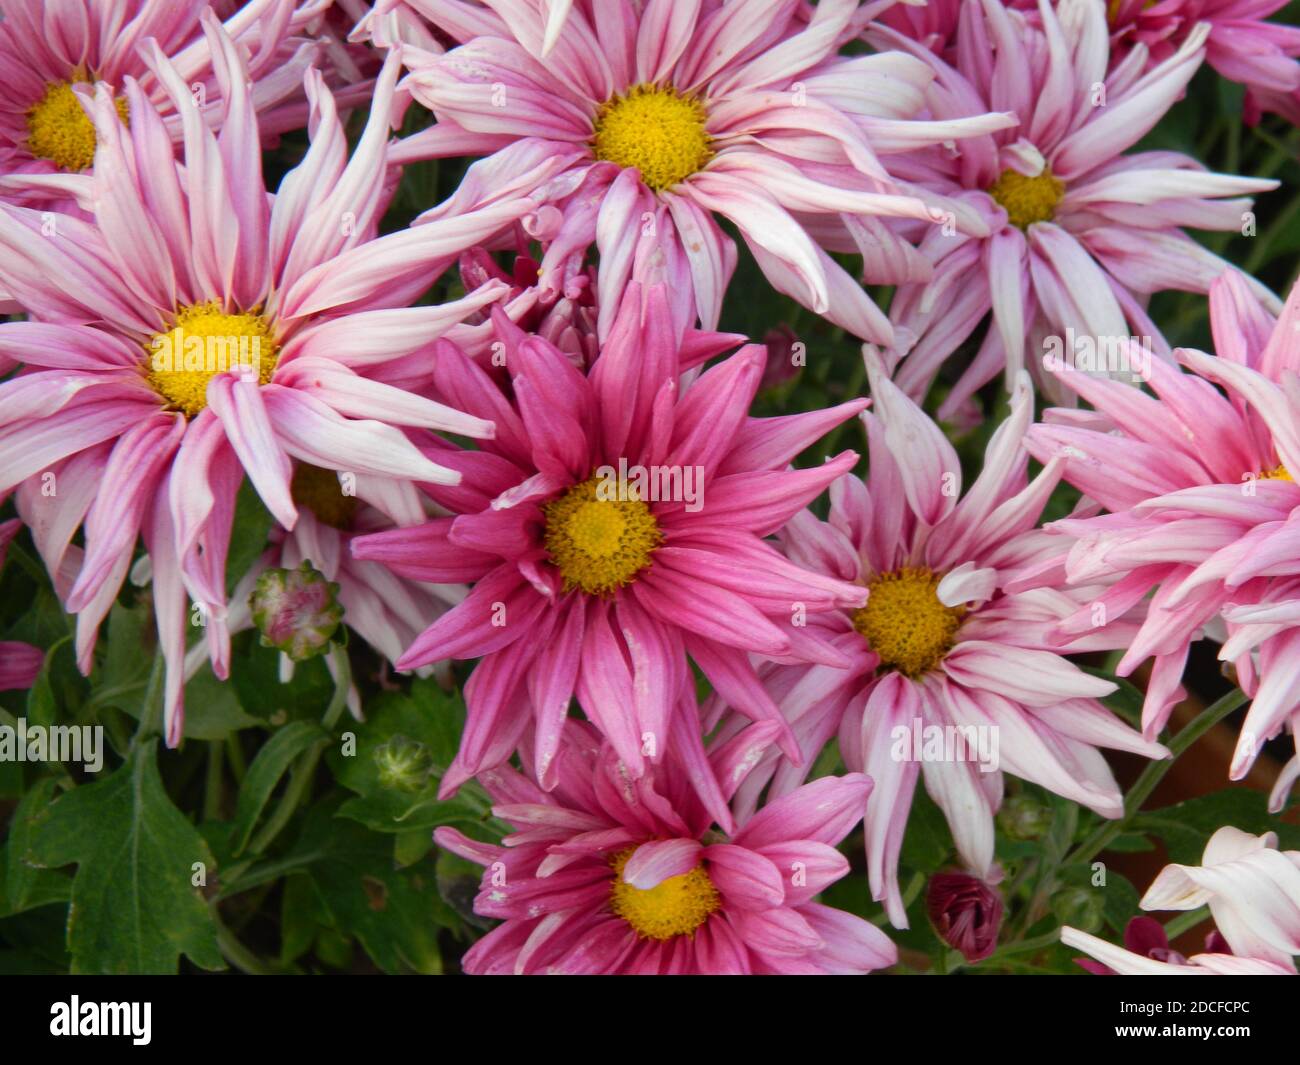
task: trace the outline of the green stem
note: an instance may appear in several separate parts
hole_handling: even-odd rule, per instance
[[[216,928],[217,945],[224,958],[233,966],[243,972],[254,975],[275,975],[280,971],[258,957],[237,938],[232,931],[223,924],[214,904],[210,909]]]
[[[220,741],[211,741],[208,745],[207,771],[205,782],[204,811],[204,821],[219,821],[222,793],[222,777],[224,744]]]
[[[1123,816],[1098,827],[1067,859],[1067,864],[1089,861],[1125,830],[1131,820],[1179,756],[1210,729],[1243,704],[1247,697],[1240,689],[1234,689],[1204,710],[1177,734],[1167,745],[1171,753],[1170,758],[1149,763],[1125,797]]]
[[[160,650],[156,649],[149,678],[141,708],[138,726],[132,740],[133,746],[141,742],[155,732],[161,731],[162,705],[162,690],[165,667],[164,660]]]
[[[1201,907],[1180,914],[1171,920],[1164,926],[1167,937],[1171,942],[1180,935],[1208,919],[1210,915],[1207,907]]]
[[[310,789],[316,768],[329,740],[324,738],[304,752],[290,771],[290,779],[285,791],[274,811],[249,844],[252,853],[261,854],[287,824]],[[345,706],[351,682],[350,662],[345,648],[339,644],[332,644],[329,652],[333,657],[337,675],[335,690],[322,719],[322,725],[327,732],[332,732]]]

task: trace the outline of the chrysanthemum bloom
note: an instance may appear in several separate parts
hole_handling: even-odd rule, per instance
[[[1144,701],[1143,730],[1152,739],[1185,693],[1179,685],[1190,646],[1210,623],[1227,622],[1219,658],[1234,665],[1238,682],[1252,699],[1229,770],[1233,780],[1244,777],[1265,741],[1300,719],[1300,567],[1294,509],[1300,505],[1300,491],[1289,472],[1300,467],[1300,405],[1294,376],[1300,365],[1300,288],[1294,289],[1276,326],[1237,274],[1229,272],[1210,289],[1210,315],[1218,357],[1180,348],[1174,356],[1190,373],[1157,359],[1151,360],[1150,395],[1123,383],[1062,371],[1059,380],[1093,405],[1097,412],[1047,411],[1044,424],[1031,428],[1026,444],[1037,459],[1062,463],[1063,476],[1111,513],[1056,522],[1051,529],[1072,539],[1043,568],[1039,578],[1026,573],[1022,584],[1104,581],[1112,585],[1102,597],[1062,623],[1063,633],[1084,633],[1121,614],[1154,590],[1146,615],[1116,671],[1127,676],[1149,657],[1155,660]],[[1300,769],[1300,756],[1284,772],[1272,799],[1277,810]]]
[[[1038,378],[1045,337],[1148,337],[1158,356],[1168,352],[1143,308],[1150,293],[1171,289],[1204,292],[1227,264],[1182,232],[1183,225],[1210,230],[1240,230],[1252,201],[1237,197],[1277,187],[1275,182],[1208,173],[1190,157],[1165,151],[1123,154],[1154,126],[1179,96],[1204,58],[1206,27],[1189,35],[1176,52],[1144,74],[1138,53],[1109,69],[1104,5],[1097,0],[1040,1],[1041,29],[995,0],[963,5],[954,68],[918,44],[883,28],[866,35],[879,47],[895,46],[926,60],[937,74],[929,108],[940,119],[983,113],[992,106],[1009,108],[1021,118],[1019,128],[961,141],[956,152],[928,148],[891,159],[892,171],[948,197],[963,197],[988,220],[991,233],[984,239],[957,239],[937,228],[927,234],[920,251],[935,262],[932,281],[901,286],[889,311],[896,328],[918,338],[894,377],[912,398],[923,398],[941,363],[992,313],[985,341],[938,413],[948,419],[981,386],[1006,370],[1008,388],[1025,362]],[[1261,300],[1274,300],[1264,287],[1254,284]]]
[[[1300,28],[1265,21],[1287,5],[1287,0],[1125,0],[1110,0],[1107,6],[1113,53],[1117,59],[1138,45],[1145,49],[1150,64],[1164,60],[1202,23],[1209,25],[1205,60],[1222,76],[1247,87],[1245,116],[1254,123],[1262,110],[1278,111],[1294,123],[1300,114],[1300,61]]]
[[[439,342],[433,369],[437,396],[497,425],[497,435],[472,452],[447,444],[427,455],[466,476],[464,486],[426,488],[435,501],[456,516],[353,540],[356,557],[381,561],[414,580],[476,582],[468,597],[427,629],[398,662],[399,669],[417,667],[441,658],[480,659],[465,689],[469,717],[458,758],[442,781],[443,793],[511,756],[529,723],[536,722],[534,759],[544,788],[554,785],[553,759],[573,694],[636,777],[671,745],[688,744],[702,758],[689,659],[750,718],[781,719],[756,680],[749,653],[839,664],[845,660],[798,625],[804,614],[862,604],[862,589],[795,566],[764,541],[856,461],[848,451],[808,471],[788,468],[791,460],[825,432],[862,409],[865,401],[774,419],[751,419],[747,413],[765,365],[763,346],[750,344],[683,387],[677,374],[736,343],[731,334],[693,334],[689,349],[680,345],[661,286],[644,293],[633,283],[590,377],[584,377],[553,344],[521,333],[495,311],[508,380],[502,385],[445,339]],[[799,753],[787,731],[781,741],[795,758]]]
[[[230,106],[216,72],[218,62],[200,22],[208,0],[180,0],[174,3],[98,0],[76,0],[67,4],[34,4],[26,0],[0,0],[0,175],[22,179],[0,183],[0,199],[21,203],[66,199],[70,193],[62,175],[83,172],[93,164],[96,142],[95,128],[77,93],[89,97],[105,88],[123,125],[130,122],[126,80],[134,77],[175,143],[181,142],[184,126],[182,109],[152,70],[148,56],[137,49],[141,42],[153,39],[190,89],[183,103],[214,126]],[[302,91],[304,73],[313,62],[321,66],[323,43],[303,36],[303,28],[329,6],[328,0],[253,0],[223,22],[228,34],[248,60],[247,75],[253,83],[248,105],[257,112],[263,137],[305,125],[308,110]]]
[[[1125,975],[1296,974],[1295,956],[1300,954],[1300,851],[1279,851],[1276,833],[1254,836],[1227,825],[1215,832],[1206,846],[1201,866],[1169,865],[1163,869],[1140,902],[1144,910],[1194,910],[1207,905],[1220,934],[1209,952],[1185,958],[1169,949],[1162,928],[1130,927],[1125,950],[1069,926],[1062,928],[1061,941],[1067,945],[1084,950],[1114,972]]]
[[[835,848],[861,816],[872,782],[860,774],[821,778],[768,805],[736,830],[719,833],[696,797],[685,770],[673,757],[635,781],[591,726],[575,721],[555,756],[555,785],[549,792],[507,765],[483,774],[481,781],[495,802],[494,815],[516,827],[500,847],[478,842],[449,827],[435,830],[438,844],[486,868],[474,911],[504,922],[468,950],[462,964],[473,974],[860,974],[894,964],[897,951],[884,933],[863,919],[814,902],[817,894],[849,872],[849,863]],[[705,767],[730,793],[774,730],[763,723],[713,751]]]
[[[30,688],[43,667],[44,655],[40,648],[19,641],[0,641],[0,691]],[[2,571],[9,544],[21,528],[21,521],[14,519],[0,523],[0,569]]]
[[[388,113],[397,74],[395,58],[382,73],[369,123],[350,162],[331,95],[315,72],[305,82],[312,107],[313,146],[271,200],[263,185],[256,119],[239,54],[211,13],[204,16],[227,109],[219,139],[203,123],[179,74],[154,42],[145,42],[153,69],[185,121],[185,166],[176,165],[162,119],[132,78],[124,84],[133,120],[124,128],[106,86],[99,86],[94,106],[98,141],[94,174],[68,177],[89,184],[85,199],[98,204],[93,222],[0,205],[0,280],[29,310],[33,321],[0,324],[0,350],[28,367],[0,388],[0,493],[19,484],[18,502],[69,610],[78,614],[77,660],[89,670],[96,627],[112,604],[141,533],[149,551],[161,641],[169,666],[166,694],[168,741],[179,742],[186,591],[203,610],[217,675],[227,673],[225,566],[236,492],[245,472],[278,523],[291,530],[298,518],[290,487],[291,458],[355,474],[456,483],[461,475],[426,460],[398,426],[416,426],[486,437],[493,427],[387,382],[403,380],[429,360],[418,352],[449,325],[501,294],[497,284],[448,306],[406,307],[452,259],[467,234],[485,234],[532,206],[528,199],[498,203],[485,212],[374,239],[377,219],[386,201]],[[75,574],[64,572],[71,536],[84,523],[85,556]]]
[[[413,5],[460,44],[443,55],[406,45],[402,59],[412,73],[402,85],[439,120],[403,145],[401,159],[488,154],[496,181],[520,181],[545,158],[561,162],[559,175],[539,170],[526,187],[552,206],[532,235],[548,243],[542,283],[558,293],[569,261],[595,243],[600,253],[601,336],[609,334],[618,292],[635,273],[633,248],[658,206],[668,206],[665,224],[690,263],[692,313],[706,329],[714,328],[737,254],[717,221],[729,219],[745,239],[772,285],[860,337],[888,343],[890,325],[859,284],[818,243],[833,238],[862,253],[868,281],[892,282],[912,277],[926,264],[880,220],[899,216],[935,223],[952,211],[962,226],[981,234],[984,224],[958,204],[938,210],[890,177],[877,155],[1003,128],[1012,121],[1005,115],[966,116],[950,121],[916,120],[932,71],[903,55],[837,57],[838,46],[854,37],[880,5],[831,0],[809,9],[793,0],[754,0],[702,5],[666,0],[581,0],[573,4],[543,59],[548,40],[547,12],[540,5],[520,2],[486,5],[427,0]]]
[[[1115,646],[1088,632],[1063,643],[1050,640],[1051,627],[1088,600],[1088,591],[1045,589],[1012,595],[1002,587],[1009,576],[1050,550],[1050,539],[1033,528],[1060,474],[1055,461],[1030,483],[1022,440],[1034,412],[1029,382],[1022,373],[1008,418],[991,439],[979,478],[961,498],[961,466],[942,431],[886,377],[877,357],[867,353],[875,414],[863,414],[869,440],[870,486],[850,475],[832,484],[829,523],[806,512],[790,522],[780,539],[792,561],[866,588],[866,606],[809,617],[809,628],[853,662],[849,669],[810,665],[767,665],[759,675],[799,738],[806,764],[838,730],[841,753],[849,768],[868,773],[876,784],[865,822],[870,887],[898,928],[907,924],[896,875],[898,855],[918,775],[946,816],[962,861],[975,876],[991,879],[995,815],[1002,795],[1001,770],[1007,770],[1110,818],[1122,813],[1121,793],[1098,745],[1162,758],[1169,752],[1132,731],[1097,701],[1116,686],[1082,671],[1062,654]],[[770,782],[769,795],[788,793],[807,772],[771,751],[739,792],[736,806],[742,817]],[[1122,640],[1118,625],[1106,637]]]

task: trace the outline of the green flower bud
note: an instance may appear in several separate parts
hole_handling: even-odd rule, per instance
[[[426,785],[431,768],[431,758],[424,744],[401,735],[395,735],[386,743],[376,748],[374,752],[380,783],[387,788],[408,792],[417,792]]]
[[[1029,794],[1018,794],[1010,797],[1005,801],[997,816],[998,825],[1007,837],[1016,840],[1035,840],[1046,834],[1052,824],[1052,812],[1050,808]]]
[[[1070,887],[1060,891],[1052,898],[1052,908],[1059,922],[1089,933],[1097,931],[1102,926],[1104,901],[1102,890],[1082,887]]]

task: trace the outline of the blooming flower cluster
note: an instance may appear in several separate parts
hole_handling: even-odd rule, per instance
[[[428,829],[441,851],[484,867],[469,918],[488,929],[460,960],[468,973],[865,974],[900,962],[890,934],[924,920],[956,964],[989,965],[1007,936],[1051,918],[1099,972],[1293,972],[1300,941],[1300,853],[1229,827],[1212,836],[1201,867],[1170,865],[1142,900],[1143,909],[1210,907],[1219,930],[1209,952],[1185,960],[1150,918],[1136,917],[1121,951],[1065,904],[1047,913],[1077,829],[1109,842],[1137,812],[1115,750],[1157,777],[1187,745],[1171,734],[1196,642],[1213,641],[1235,687],[1215,720],[1250,698],[1227,775],[1241,781],[1300,721],[1300,285],[1285,302],[1224,248],[1282,182],[1217,171],[1152,135],[1203,76],[1244,85],[1246,117],[1263,130],[1300,122],[1300,30],[1270,22],[1276,1],[770,0],[83,0],[0,3],[0,310],[0,501],[13,510],[0,535],[70,616],[70,661],[98,684],[121,616],[139,608],[157,668],[139,718],[172,748],[216,738],[193,694],[270,685],[244,658],[276,656],[279,686],[328,673],[337,690],[322,725],[331,731],[344,704],[369,729],[416,688],[463,700],[464,722],[448,745],[387,733],[364,784],[411,800],[384,830]],[[326,739],[306,736],[279,811],[262,815],[278,777],[238,796],[233,853],[269,847],[308,795]],[[31,628],[0,644],[0,691],[45,683],[59,656]],[[1169,344],[1158,325],[1171,294],[1208,307],[1214,354]],[[943,839],[928,883],[900,874],[922,831]],[[1267,781],[1278,814],[1300,772],[1298,753]],[[817,345],[849,349],[849,362],[814,368]]]

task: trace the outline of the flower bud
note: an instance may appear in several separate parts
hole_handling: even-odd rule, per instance
[[[1017,794],[1010,797],[1005,801],[997,816],[998,825],[1009,838],[1024,841],[1041,838],[1050,828],[1052,821],[1052,812],[1049,807],[1032,796],[1025,794]]]
[[[999,893],[982,879],[963,873],[938,873],[930,878],[926,899],[927,909],[936,932],[943,941],[961,952],[968,962],[976,962],[988,957],[995,950],[1003,912],[1003,904]]]
[[[1101,928],[1103,918],[1103,903],[1100,891],[1083,887],[1071,887],[1058,892],[1052,900],[1053,911],[1061,924],[1070,926],[1091,934]]]
[[[337,600],[338,584],[329,581],[305,559],[298,569],[269,569],[260,575],[250,598],[250,607],[255,624],[261,634],[263,645],[276,647],[294,661],[303,661],[325,652],[342,619],[344,610]]]
[[[408,792],[416,792],[422,789],[427,783],[432,763],[429,753],[424,744],[401,735],[395,735],[386,743],[377,747],[374,752],[380,783],[387,788]]]

